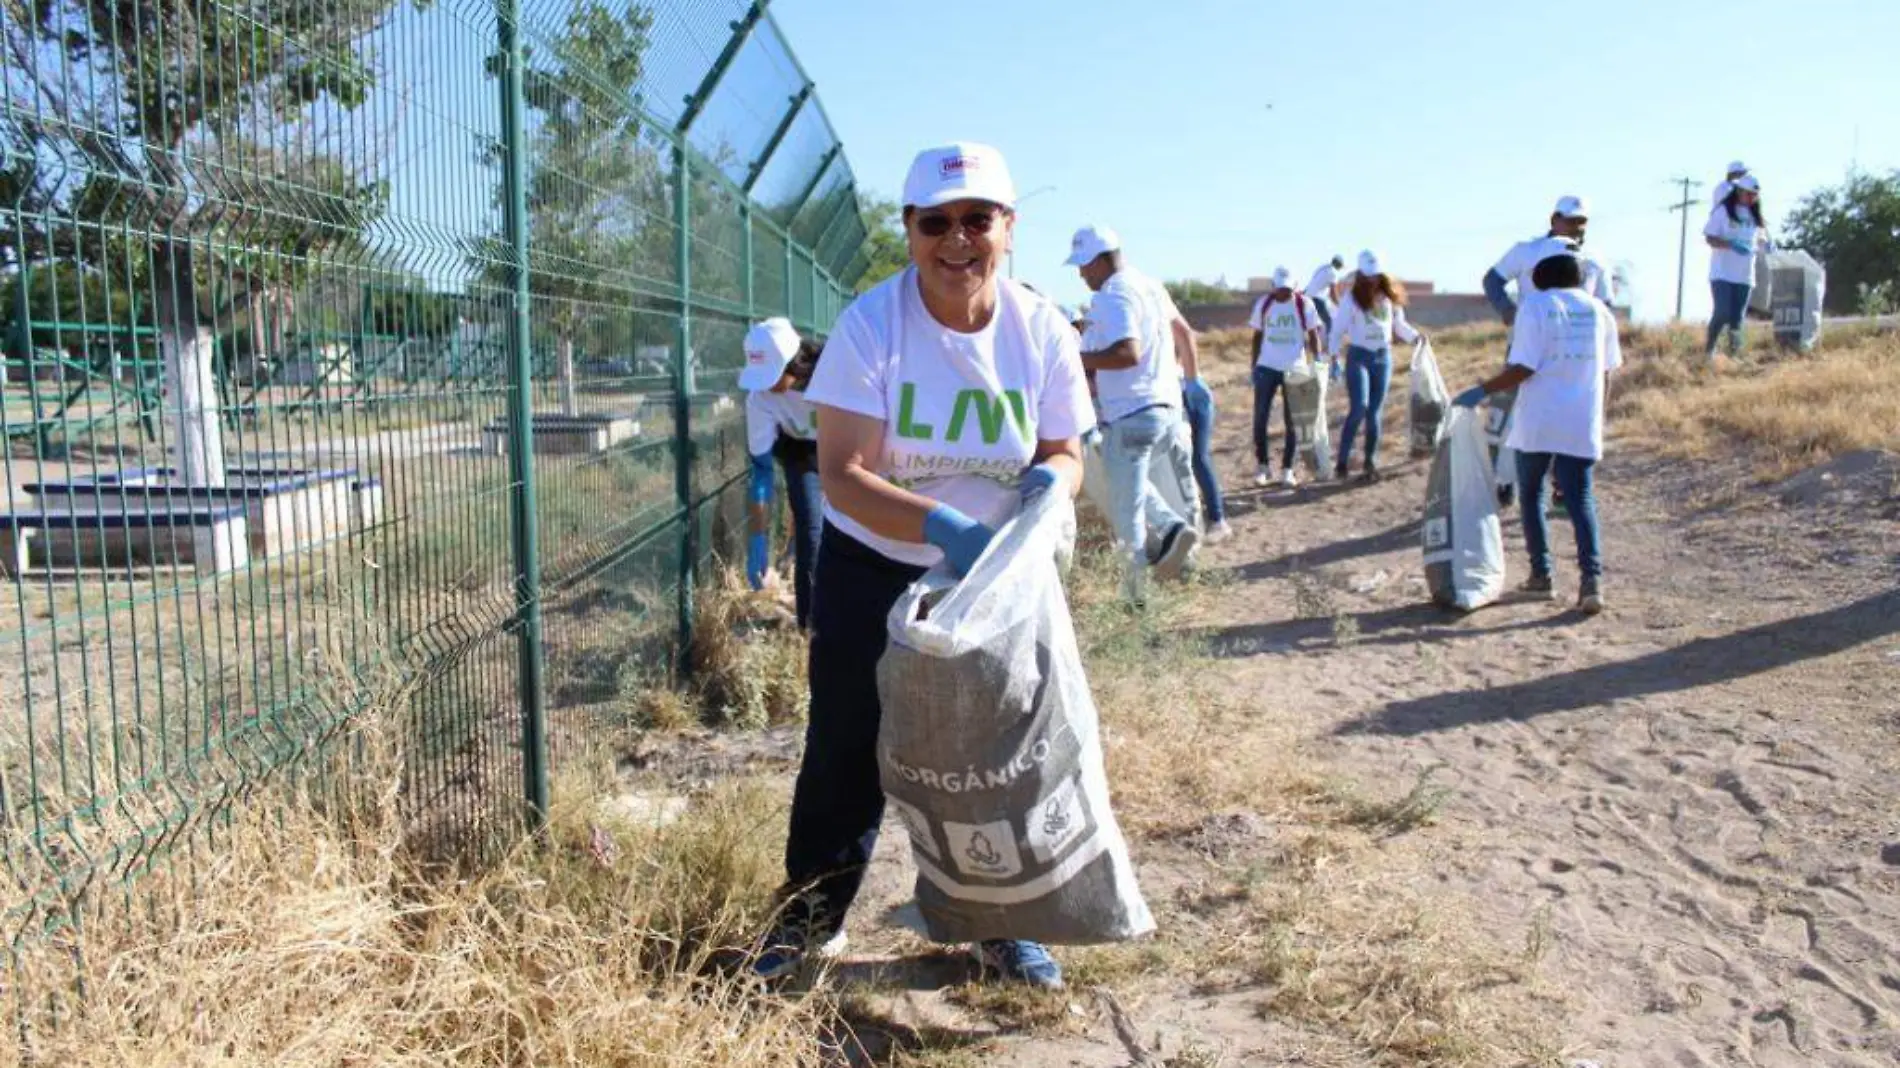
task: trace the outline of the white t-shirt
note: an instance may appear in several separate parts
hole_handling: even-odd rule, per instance
[[[758,456],[770,453],[780,432],[796,440],[816,441],[815,410],[804,394],[789,389],[783,392],[760,391],[747,393],[745,412],[749,455]]]
[[[1765,242],[1766,233],[1755,225],[1753,213],[1738,203],[1736,219],[1731,220],[1725,207],[1718,204],[1714,209],[1704,230],[1705,235],[1727,241],[1739,241],[1751,249],[1746,255],[1729,248],[1711,248],[1710,279],[1752,286],[1755,280],[1755,256]]]
[[[1324,327],[1314,303],[1308,296],[1295,292],[1292,300],[1272,302],[1272,294],[1263,295],[1255,304],[1249,319],[1249,325],[1263,334],[1255,362],[1256,366],[1283,372],[1294,366],[1302,356],[1309,331]]]
[[[1350,344],[1374,351],[1389,350],[1394,335],[1407,342],[1417,341],[1419,334],[1406,320],[1403,308],[1381,297],[1376,300],[1373,311],[1368,313],[1348,295],[1334,316],[1331,351],[1337,353]]]
[[[1611,277],[1598,260],[1580,250],[1573,240],[1562,237],[1547,235],[1517,243],[1492,268],[1505,279],[1516,284],[1516,301],[1521,305],[1526,298],[1537,291],[1531,277],[1537,264],[1550,256],[1568,253],[1577,255],[1581,262],[1584,290],[1607,305],[1612,302]]]
[[[805,395],[810,402],[884,421],[884,438],[875,473],[912,492],[951,505],[976,520],[995,527],[1017,507],[1019,478],[1032,459],[1039,440],[1077,438],[1093,418],[1076,332],[1054,303],[1011,281],[998,282],[998,305],[989,325],[974,334],[956,333],[935,321],[921,302],[915,270],[908,270],[860,295],[839,317]],[[929,567],[942,557],[936,547],[884,538],[871,532],[826,499],[824,517],[842,531],[894,561]]]
[[[1081,351],[1099,353],[1122,339],[1132,339],[1140,360],[1135,367],[1121,370],[1098,370],[1095,374],[1097,397],[1105,422],[1112,422],[1141,409],[1158,405],[1179,406],[1182,394],[1181,376],[1174,349],[1172,323],[1178,312],[1164,286],[1125,266],[1103,284],[1092,301]]]
[[[1507,445],[1520,452],[1544,452],[1597,460],[1603,453],[1605,383],[1607,375],[1622,364],[1616,320],[1608,307],[1581,289],[1536,291],[1520,306],[1508,361],[1535,373],[1518,388]]]
[[[1331,287],[1339,281],[1341,276],[1340,269],[1327,262],[1315,271],[1305,288],[1305,293],[1316,300],[1332,300]]]

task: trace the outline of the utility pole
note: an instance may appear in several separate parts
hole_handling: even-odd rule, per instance
[[[1670,180],[1670,184],[1682,186],[1682,200],[1671,206],[1668,210],[1681,213],[1681,233],[1679,245],[1678,283],[1676,299],[1675,318],[1679,322],[1683,318],[1686,265],[1687,234],[1690,208],[1697,202],[1691,195],[1691,190],[1696,183],[1696,179],[1685,177],[1678,177]]]

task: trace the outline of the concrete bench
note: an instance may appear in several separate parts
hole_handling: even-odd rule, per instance
[[[24,508],[0,515],[0,564],[17,583],[34,572],[36,563],[41,574],[52,573],[62,568],[116,571],[188,565],[203,574],[220,573],[243,567],[249,562],[246,509],[241,505],[195,502],[159,508],[116,508],[97,498],[93,506]]]

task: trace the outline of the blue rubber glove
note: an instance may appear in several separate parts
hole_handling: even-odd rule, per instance
[[[1456,396],[1452,402],[1454,406],[1469,409],[1475,409],[1487,397],[1487,392],[1482,385],[1472,387]]]
[[[1063,480],[1061,474],[1046,464],[1037,464],[1027,469],[1021,478],[1019,484],[1019,492],[1022,500],[1026,501],[1038,494],[1061,486]]]
[[[1731,250],[1742,255],[1750,255],[1754,251],[1753,246],[1749,243],[1738,240],[1733,240],[1728,243]]]
[[[994,531],[947,504],[938,504],[926,517],[924,524],[925,540],[942,551],[954,574],[959,578],[965,576],[987,547],[994,536]]]
[[[1183,388],[1185,406],[1192,410],[1197,406],[1211,408],[1213,404],[1213,396],[1203,380],[1197,377],[1185,380]]]
[[[767,534],[763,532],[750,534],[747,545],[747,556],[746,573],[750,588],[756,591],[763,588],[764,579],[769,566],[769,543]]]

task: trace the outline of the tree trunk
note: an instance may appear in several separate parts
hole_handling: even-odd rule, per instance
[[[574,342],[571,336],[562,335],[557,341],[557,350],[561,415],[574,416],[579,415],[574,357]]]
[[[176,473],[181,484],[190,487],[222,487],[227,483],[214,364],[215,334],[198,323],[192,267],[192,252],[188,244],[162,239],[153,250],[153,275],[160,348],[164,369],[168,420],[177,456]]]

